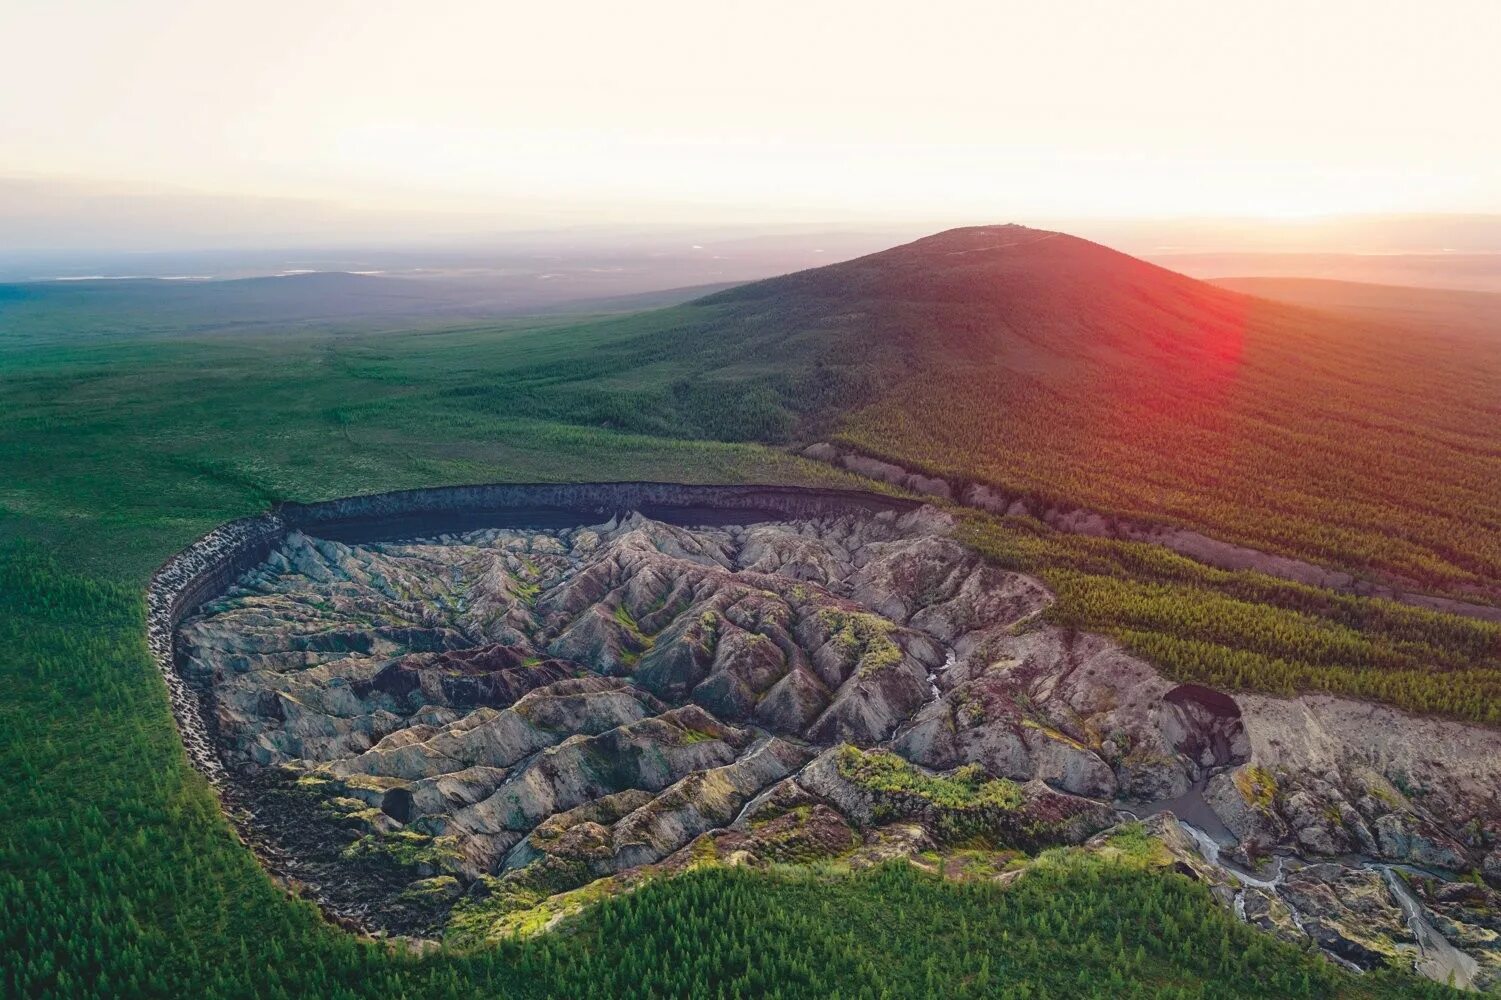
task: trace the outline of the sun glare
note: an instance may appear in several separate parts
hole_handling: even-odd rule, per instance
[[[141,189],[309,199],[378,212],[457,210],[499,219],[566,209],[640,220],[1178,216],[1209,215],[1291,220],[1341,212],[1501,211],[1501,174],[1471,167],[1501,161],[1501,131],[1479,127],[1501,82],[1491,42],[1501,30],[1501,4],[1458,2],[1419,17],[1373,16],[1366,3],[1288,4],[983,5],[945,0],[920,21],[879,17],[847,0],[811,6],[774,2],[755,19],[676,1],[625,14],[602,4],[578,12],[451,3],[428,13],[412,6],[267,3],[251,18],[153,0],[143,6],[68,20],[63,5],[16,5],[0,15],[0,37],[69,40],[66,75],[48,44],[17,46],[0,65],[0,88],[29,98],[6,106],[0,175],[63,178]]]

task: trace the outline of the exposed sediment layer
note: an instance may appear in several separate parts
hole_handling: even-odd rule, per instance
[[[286,523],[277,513],[241,519],[221,525],[163,564],[153,576],[147,590],[147,644],[168,688],[173,714],[190,761],[217,787],[222,784],[223,773],[202,702],[202,692],[187,684],[177,670],[175,653],[178,624],[207,599],[224,591],[244,570],[263,559],[285,535]]]
[[[548,519],[572,522],[633,510],[648,511],[672,521],[677,513],[697,514],[713,510],[748,522],[776,516],[809,516],[855,510],[910,510],[919,505],[913,501],[856,491],[770,486],[733,486],[624,482],[563,484],[495,484],[429,488],[347,497],[323,502],[282,504],[267,514],[227,522],[164,562],[148,584],[148,639],[150,648],[172,691],[176,712],[179,686],[173,655],[173,636],[180,619],[260,560],[291,529],[304,527],[343,537],[393,538],[427,529],[456,530],[482,525],[525,524]],[[190,728],[196,708],[184,701]]]
[[[707,510],[748,522],[779,516],[807,516],[854,510],[910,510],[917,505],[911,501],[855,491],[775,486],[621,482],[603,483],[486,484],[386,492],[313,503],[287,503],[259,516],[238,519],[221,525],[163,563],[147,585],[147,646],[165,681],[174,717],[189,760],[218,790],[242,837],[256,847],[269,868],[279,875],[296,878],[300,867],[261,837],[232,786],[227,785],[216,739],[216,721],[203,702],[207,692],[185,680],[177,667],[177,629],[182,620],[262,560],[293,529],[315,525],[324,533],[352,539],[394,537],[429,530],[462,529],[482,525],[579,522],[643,508],[669,519],[680,513],[700,518]],[[347,918],[352,914],[323,900],[331,915]]]
[[[1501,607],[1423,593],[1393,582],[1361,578],[1349,572],[1220,540],[1187,528],[1116,516],[1080,507],[1049,505],[1027,496],[1010,494],[983,483],[954,481],[916,471],[848,449],[821,442],[805,447],[800,454],[910,491],[1001,515],[1032,517],[1059,531],[1159,545],[1209,566],[1232,571],[1252,570],[1285,580],[1361,596],[1386,599],[1425,609],[1501,623]]]

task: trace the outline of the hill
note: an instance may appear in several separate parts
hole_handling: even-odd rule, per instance
[[[533,266],[533,270],[496,276],[392,276],[332,271],[214,280],[139,278],[71,279],[0,284],[0,342],[27,349],[87,340],[116,342],[124,336],[262,335],[297,328],[401,332],[548,314],[598,314],[630,312],[678,304],[727,285],[723,282],[682,287],[656,287],[651,274],[546,273]]]
[[[1414,286],[1451,290],[1501,291],[1501,253],[1479,244],[1474,249],[1436,252],[1441,242],[1430,252],[1396,249],[1341,253],[1312,251],[1272,252],[1213,252],[1177,251],[1150,255],[1153,260],[1175,270],[1219,282],[1222,277],[1251,275],[1398,286]]]
[[[1215,286],[1246,294],[1359,317],[1379,323],[1434,330],[1446,330],[1456,335],[1466,334],[1494,345],[1501,333],[1501,293],[1425,286],[1384,284],[1314,278],[1276,277],[1237,277],[1213,279]]]
[[[608,394],[616,422],[644,431],[787,441],[829,435],[863,452],[929,473],[982,482],[1045,501],[1193,527],[1223,539],[1440,592],[1495,602],[1501,588],[1501,341],[1424,309],[1308,307],[1219,288],[1067,235],[1005,226],[954,230],[852,261],[729,289],[683,308],[634,318],[611,331],[585,366],[558,376],[573,388]],[[617,390],[602,375],[629,368],[642,378]]]

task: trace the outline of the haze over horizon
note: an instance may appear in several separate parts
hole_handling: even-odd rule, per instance
[[[21,1],[0,11],[0,85],[19,99],[0,110],[0,252],[340,244],[477,239],[526,229],[737,226],[762,231],[811,226],[913,233],[965,223],[1014,221],[1104,235],[1150,220],[1169,220],[1169,242],[1193,220],[1215,219],[1220,242],[1190,249],[1227,250],[1236,232],[1271,249],[1494,250],[1501,207],[1501,133],[1481,126],[1501,79],[1493,48],[1501,32],[1501,7],[1481,0],[1448,3],[1202,4],[1163,0],[1129,6],[1078,2],[1036,7],[942,1],[911,17],[879,17],[853,1],[716,11],[692,4],[513,9],[468,2],[381,5],[267,3],[250,17],[229,8],[159,0],[123,7]],[[1421,247],[1355,246],[1320,230],[1316,219],[1394,214],[1425,217],[1433,237]]]
[[[0,998],[379,1000],[1066,998],[1073,1000],[1501,1000],[1501,128],[1501,0],[1015,0],[499,3],[482,0],[0,0],[0,543]]]

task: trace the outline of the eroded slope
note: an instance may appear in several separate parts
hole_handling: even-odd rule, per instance
[[[1426,961],[1414,905],[1481,958],[1465,975],[1485,980],[1497,955],[1496,892],[1476,879],[1461,906],[1441,878],[1421,904],[1379,862],[1496,876],[1501,747],[1495,733],[1330,699],[1239,698],[1169,681],[1107,640],[1046,625],[1047,591],[1033,579],[991,567],[955,541],[947,515],[930,510],[691,530],[637,516],[568,530],[494,530],[400,544],[352,546],[294,533],[225,597],[182,627],[183,670],[210,685],[223,756],[251,800],[256,825],[335,909],[387,930],[484,936],[537,927],[595,894],[708,859],[752,863],[835,857],[849,863],[978,845],[1002,853],[1084,841],[1120,820],[1123,805],[1145,814],[1164,804],[1199,826],[1182,866],[1214,885],[1249,919],[1367,966],[1405,952]],[[1391,934],[1341,910],[1345,899],[1378,909]],[[1341,879],[1369,887],[1363,895],[1338,890]],[[1276,878],[1254,874],[1275,853]]]

